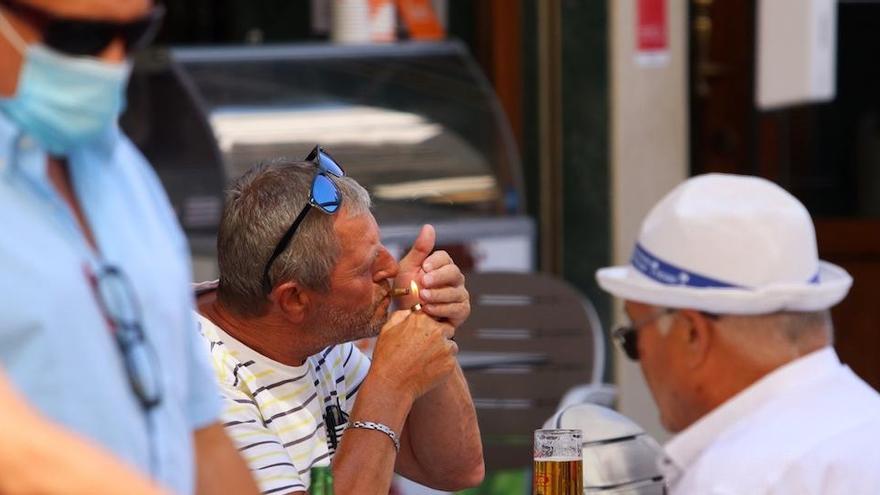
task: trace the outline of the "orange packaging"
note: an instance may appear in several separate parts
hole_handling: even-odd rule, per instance
[[[397,0],[397,4],[402,18],[411,38],[415,40],[438,40],[445,38],[445,33],[433,10],[430,0]]]
[[[370,37],[373,42],[387,42],[394,41],[396,37],[396,22],[394,0],[369,0],[370,33]]]

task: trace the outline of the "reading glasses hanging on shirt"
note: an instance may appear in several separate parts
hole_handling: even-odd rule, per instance
[[[162,396],[161,380],[157,355],[147,339],[142,324],[143,316],[130,280],[117,266],[104,265],[95,273],[90,273],[90,279],[102,311],[110,327],[121,355],[129,383],[143,410],[148,411],[160,403]]]

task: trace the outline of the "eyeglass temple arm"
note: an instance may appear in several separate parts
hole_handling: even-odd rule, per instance
[[[277,245],[265,266],[262,279],[263,289],[266,294],[270,293],[272,289],[269,273],[272,265],[279,255],[286,250],[294,234],[311,209],[311,204],[307,203],[298,215],[290,227],[285,233]]]

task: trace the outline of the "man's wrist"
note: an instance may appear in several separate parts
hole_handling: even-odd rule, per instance
[[[372,364],[362,387],[370,389],[375,387],[379,394],[390,402],[404,405],[407,412],[416,398],[416,392],[404,382],[406,381],[395,376],[396,370],[388,370],[388,373],[381,364],[374,361]]]
[[[413,405],[413,395],[401,387],[395,385],[393,381],[376,373],[371,369],[358,392],[355,406],[349,417],[354,418],[364,418],[387,425],[395,431],[400,432]]]
[[[383,423],[368,421],[362,421],[358,420],[349,423],[348,428],[371,430],[385,434],[391,441],[395,449],[395,452],[399,452],[400,448],[400,440],[398,434],[391,428]]]

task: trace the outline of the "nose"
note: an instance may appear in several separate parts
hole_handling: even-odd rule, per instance
[[[374,281],[379,283],[385,280],[392,279],[396,277],[399,271],[399,264],[385,247],[382,246],[378,255],[376,265],[376,269],[374,272]]]
[[[125,45],[121,37],[117,37],[100,53],[99,58],[107,62],[116,63],[122,63],[126,58],[127,53]]]

